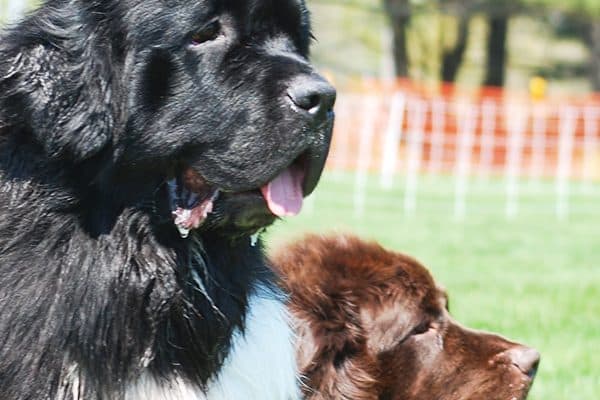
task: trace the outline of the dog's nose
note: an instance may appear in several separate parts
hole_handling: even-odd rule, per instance
[[[292,102],[296,109],[302,112],[306,112],[316,118],[332,111],[336,97],[336,92],[335,88],[322,78],[317,76],[305,76],[294,81],[287,91],[287,95]]]
[[[540,353],[535,349],[524,346],[520,346],[506,351],[506,355],[512,363],[514,365],[519,368],[522,372],[532,378],[536,375],[540,359]]]

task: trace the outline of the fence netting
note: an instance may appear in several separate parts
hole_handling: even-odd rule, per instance
[[[432,89],[405,82],[387,83],[370,81],[341,92],[336,108],[336,126],[328,170],[356,174],[354,192],[369,192],[365,182],[376,181],[380,188],[390,190],[397,186],[402,190],[403,203],[406,213],[416,210],[419,197],[419,183],[427,177],[438,177],[450,191],[454,211],[459,217],[467,214],[470,191],[487,191],[492,197],[489,205],[505,211],[508,216],[518,214],[521,196],[535,195],[540,203],[532,206],[540,210],[549,205],[559,217],[566,217],[572,208],[569,200],[573,195],[589,199],[588,208],[575,210],[581,212],[593,211],[593,201],[598,195],[598,182],[600,178],[600,99],[595,96],[575,98],[533,98],[527,93],[513,93],[497,89],[462,90],[448,85]],[[361,200],[354,205],[360,207]]]

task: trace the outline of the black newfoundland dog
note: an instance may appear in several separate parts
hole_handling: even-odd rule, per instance
[[[37,400],[114,399],[141,400],[292,399],[298,396],[293,339],[283,300],[254,236],[277,217],[296,214],[318,181],[328,150],[333,120],[334,89],[307,62],[310,34],[308,13],[302,0],[51,0],[0,38],[0,329],[0,398]]]

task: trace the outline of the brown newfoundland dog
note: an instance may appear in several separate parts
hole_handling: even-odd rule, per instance
[[[388,251],[378,245],[347,236],[325,238],[311,236],[300,242],[281,249],[273,259],[275,266],[282,273],[284,286],[291,294],[291,312],[298,326],[299,341],[298,352],[299,366],[305,377],[304,393],[308,400],[326,399],[369,400],[373,399],[414,400],[520,400],[525,399],[535,376],[540,356],[536,350],[507,340],[492,334],[467,329],[452,319],[448,311],[448,298],[444,290],[437,286],[427,269],[408,256]]]

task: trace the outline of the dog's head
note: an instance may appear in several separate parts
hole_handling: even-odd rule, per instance
[[[28,138],[53,162],[75,164],[82,175],[72,177],[80,189],[82,183],[119,194],[111,197],[124,204],[147,204],[149,194],[159,193],[153,208],[185,232],[203,225],[205,230],[227,226],[251,232],[273,221],[274,217],[298,213],[303,197],[312,192],[320,176],[329,147],[333,121],[334,90],[314,69],[307,59],[311,37],[308,14],[303,0],[171,0],[124,0],[107,2],[70,2],[45,6],[12,32],[11,48],[1,48],[0,79],[4,126]]]
[[[404,255],[387,251],[376,244],[363,242],[353,237],[324,238],[310,237],[304,241],[281,250],[273,263],[282,273],[284,285],[291,291],[291,311],[298,324],[300,336],[299,349],[300,367],[307,377],[308,397],[312,399],[346,398],[353,399],[430,400],[456,400],[475,399],[502,400],[525,399],[534,378],[539,360],[539,352],[495,335],[466,329],[452,319],[447,308],[448,298],[445,292],[437,286],[427,270],[416,261]]]

